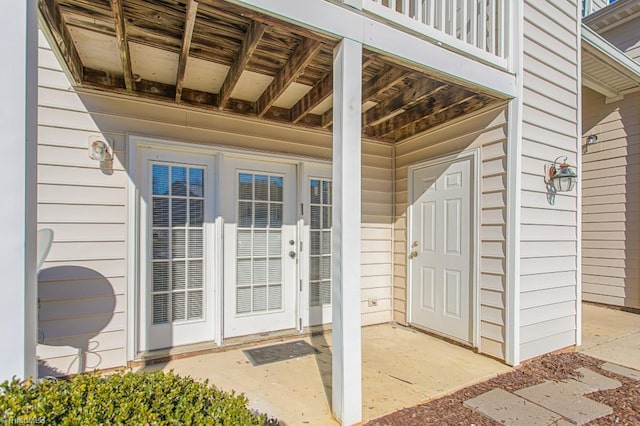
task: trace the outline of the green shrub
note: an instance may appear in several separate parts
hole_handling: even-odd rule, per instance
[[[129,373],[122,372],[104,377],[96,374],[84,374],[75,376],[68,380],[43,380],[37,383],[25,384],[15,380],[0,383],[0,420],[7,424],[25,424],[98,425],[102,424],[155,425],[169,424],[184,425],[272,425],[278,423],[273,419],[268,419],[266,415],[253,413],[247,406],[248,400],[243,394],[238,395],[222,391],[207,382],[201,383],[189,377],[180,377],[172,372],[164,373],[159,371],[150,373]]]

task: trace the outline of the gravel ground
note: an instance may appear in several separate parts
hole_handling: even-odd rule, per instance
[[[580,375],[575,370],[581,367],[586,367],[600,374],[619,380],[623,385],[616,389],[591,393],[584,396],[613,407],[613,414],[590,422],[589,425],[640,425],[640,382],[598,368],[605,362],[579,353],[562,353],[543,356],[521,366],[514,371],[506,373],[486,381],[463,389],[450,395],[413,407],[407,408],[368,422],[368,426],[406,425],[410,426],[439,425],[501,425],[463,406],[463,402],[495,388],[501,388],[511,392],[549,380],[561,381]]]

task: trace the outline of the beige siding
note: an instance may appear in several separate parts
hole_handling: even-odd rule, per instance
[[[115,367],[126,364],[127,291],[126,248],[127,195],[126,134],[131,133],[189,142],[327,159],[331,159],[331,138],[328,134],[288,128],[275,124],[260,124],[239,118],[207,114],[193,110],[110,96],[75,93],[45,39],[41,34],[39,54],[39,129],[38,204],[39,228],[52,228],[55,233],[54,243],[40,277],[40,336],[43,344],[39,349],[44,374],[77,373],[77,348],[86,353],[86,369]],[[386,322],[392,318],[392,146],[366,142],[363,145],[362,254],[362,324]],[[115,157],[112,171],[102,170],[97,162],[89,159],[87,153],[88,137],[93,134],[102,134],[114,141]]]
[[[609,0],[592,0],[592,12],[596,12],[601,9],[607,6],[609,2]]]
[[[393,275],[394,309],[394,320],[400,323],[406,323],[407,293],[407,234],[408,166],[419,163],[451,153],[480,147],[481,175],[481,212],[480,247],[481,255],[479,292],[480,304],[480,351],[504,359],[505,317],[505,252],[506,248],[505,231],[506,201],[506,110],[501,107],[429,133],[417,139],[399,144],[396,149],[396,216],[394,224],[394,271]]]
[[[521,196],[521,240],[520,347],[520,356],[522,360],[575,344],[576,325],[577,217],[577,188],[568,193],[558,193],[552,206],[547,200],[548,195],[543,178],[545,165],[559,156],[567,156],[570,163],[576,164],[577,158],[578,70],[577,66],[579,41],[576,35],[576,21],[580,2],[567,0],[551,1],[530,1],[525,1],[524,18],[524,76]]]
[[[636,14],[636,17],[601,34],[606,39],[619,49],[626,53],[630,57],[640,63],[640,40],[638,27],[640,26],[640,14]]]
[[[584,300],[640,309],[640,116],[638,108],[640,104],[640,93],[625,96],[622,101],[605,105],[603,96],[583,87],[583,135],[597,134],[598,143],[587,147],[583,159],[583,196],[582,229],[583,247],[582,268],[583,296]]]

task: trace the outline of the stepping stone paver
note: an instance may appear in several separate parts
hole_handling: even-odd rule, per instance
[[[576,370],[583,376],[580,378],[575,378],[575,380],[585,384],[593,389],[586,392],[587,393],[594,392],[600,390],[606,390],[615,389],[623,385],[618,380],[612,379],[597,373],[587,368],[582,367]]]
[[[508,426],[512,425],[517,426],[526,425],[530,426],[545,425],[545,426],[557,424],[562,420],[562,416],[499,388],[492,390],[464,402],[464,406],[477,411],[502,424]]]
[[[600,367],[603,369],[610,372],[621,375],[630,379],[640,381],[640,371],[630,368],[616,364],[607,362]]]
[[[505,425],[562,425],[576,424],[581,425],[612,413],[612,408],[606,405],[585,397],[585,394],[601,390],[615,389],[622,385],[620,381],[604,376],[586,368],[579,368],[580,378],[559,382],[549,381],[510,393],[501,388],[497,388],[464,402],[464,406],[477,411],[486,416]],[[604,369],[612,368],[614,373],[621,371],[633,375],[636,379],[640,377],[640,372],[613,364],[608,366]]]
[[[588,393],[598,390],[586,384],[572,379],[566,382],[547,382],[514,392],[520,396],[545,408],[561,415],[569,419],[576,424],[581,425],[603,416],[610,415],[613,411],[611,407],[583,396],[584,393]]]

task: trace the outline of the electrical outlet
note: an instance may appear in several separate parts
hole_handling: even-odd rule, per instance
[[[373,307],[378,306],[378,299],[376,298],[369,298],[368,301],[368,305],[369,307]]]

